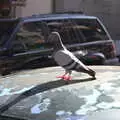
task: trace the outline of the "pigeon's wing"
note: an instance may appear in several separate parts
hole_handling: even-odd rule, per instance
[[[56,62],[58,65],[63,67],[73,62],[73,61],[69,55],[64,52],[66,51],[62,50],[60,50],[56,52],[53,57]]]
[[[89,68],[82,63],[75,55],[66,49],[65,48],[65,53],[69,55],[70,57],[76,64],[77,65],[82,68],[86,70],[89,70]]]
[[[55,53],[54,58],[54,59],[58,65],[62,67],[67,70],[75,70],[75,67],[79,66],[80,67],[83,69],[88,70],[88,68],[78,59],[69,51],[66,49],[62,50],[60,50]]]

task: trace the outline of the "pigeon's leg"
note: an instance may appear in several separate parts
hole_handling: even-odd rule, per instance
[[[63,75],[59,76],[56,77],[59,78],[64,79],[64,78],[68,73],[68,71],[66,69],[65,72]]]
[[[72,80],[71,73],[73,72],[69,70],[68,72],[67,70],[67,73],[64,77],[63,79],[66,81]]]

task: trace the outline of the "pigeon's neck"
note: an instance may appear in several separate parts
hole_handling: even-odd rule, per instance
[[[63,46],[60,44],[55,44],[54,47],[55,52],[56,51],[60,50],[64,50],[64,46]]]
[[[65,47],[62,42],[61,38],[59,37],[58,43],[57,41],[54,45],[55,52],[56,51],[65,49]]]
[[[56,37],[56,42],[54,42],[54,47],[53,45],[54,49],[54,52],[56,52],[60,50],[64,50],[65,48],[65,47],[62,42],[61,38],[59,34],[58,35],[57,33],[58,37]]]

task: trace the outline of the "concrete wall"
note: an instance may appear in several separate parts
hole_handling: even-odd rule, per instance
[[[16,10],[16,17],[23,16],[29,16],[34,14],[47,13],[51,13],[52,11],[52,0],[27,0],[26,6],[24,7],[17,7]]]
[[[65,5],[61,6],[61,4],[56,3],[59,9],[56,8],[56,11],[83,11],[87,14],[90,15],[94,15],[99,17],[100,19],[105,25],[109,31],[113,39],[120,39],[120,28],[119,24],[120,18],[120,9],[119,11],[120,4],[120,0],[65,0],[61,1],[65,3],[61,3]],[[58,1],[60,0],[56,0]]]

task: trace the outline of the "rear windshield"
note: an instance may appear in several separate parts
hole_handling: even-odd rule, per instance
[[[13,31],[17,24],[17,21],[0,21],[0,47],[2,47],[10,37]]]
[[[71,43],[80,43],[96,41],[103,40],[108,40],[109,38],[108,36],[101,25],[97,20],[98,19],[72,19],[66,20],[67,19],[63,20],[58,20],[46,21],[47,24],[51,32],[52,31],[57,31],[61,34],[63,41],[65,44],[69,43],[73,44]]]

